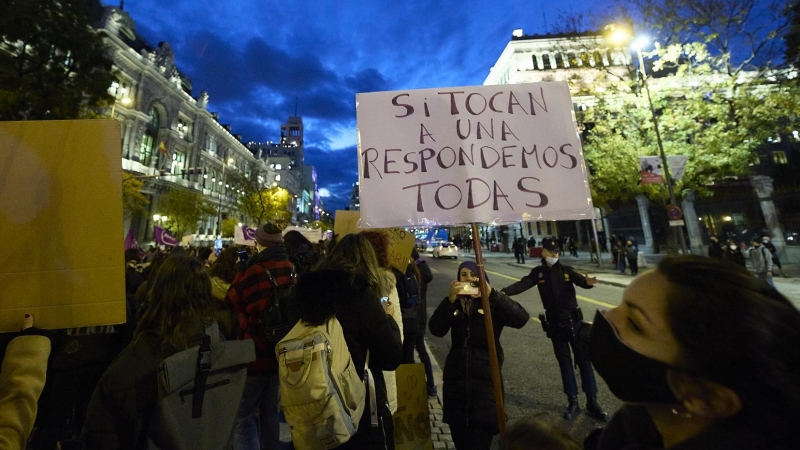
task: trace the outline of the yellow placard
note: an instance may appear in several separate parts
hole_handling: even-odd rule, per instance
[[[334,234],[336,237],[337,241],[349,234],[356,233],[362,231],[357,227],[360,220],[360,211],[337,210],[335,213]]]
[[[401,228],[382,229],[389,238],[388,253],[389,261],[391,265],[403,273],[406,271],[411,253],[415,243],[415,238],[413,234]]]
[[[24,314],[33,313],[36,327],[54,329],[122,323],[126,317],[124,278],[121,151],[120,124],[114,120],[54,121],[0,122],[0,236],[4,236],[4,248],[0,255],[0,332],[18,331]]]
[[[409,262],[410,255],[415,243],[415,237],[409,232],[401,228],[391,228],[387,229],[371,229],[375,231],[383,231],[389,238],[387,253],[391,265],[403,273],[405,272]],[[339,240],[346,235],[363,231],[358,225],[360,221],[360,211],[355,211],[337,210],[335,216],[334,233]]]
[[[396,371],[398,399],[398,408],[393,417],[394,422],[395,444],[396,450],[433,450],[432,442],[425,370],[422,363],[417,364],[404,364],[399,366]]]

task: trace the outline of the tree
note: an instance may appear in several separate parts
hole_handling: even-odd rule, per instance
[[[217,209],[207,201],[201,193],[194,191],[174,187],[161,197],[160,206],[161,214],[167,216],[166,228],[174,234],[176,238],[180,239],[187,231],[195,230],[199,221],[205,216],[211,215],[216,213]]]
[[[114,80],[112,73],[112,62],[106,57],[104,45],[101,38],[90,26],[101,17],[102,8],[96,0],[6,0],[0,3],[0,120],[30,120],[79,118],[92,116],[92,109],[104,106],[113,99],[107,91]]]
[[[291,219],[290,202],[291,196],[287,190],[276,186],[269,187],[260,182],[249,179],[239,172],[230,173],[228,180],[234,188],[245,192],[239,198],[237,206],[240,212],[251,219],[257,224],[262,224],[268,221],[273,221],[282,226],[288,225]]]
[[[658,33],[655,49],[645,55],[648,75],[657,74],[649,81],[665,154],[670,155],[687,155],[689,159],[684,177],[675,183],[677,197],[689,189],[710,196],[710,186],[727,177],[747,174],[756,149],[772,136],[797,120],[797,86],[779,76],[781,67],[772,57],[777,54],[781,33],[788,29],[785,19],[774,23],[752,23],[754,16],[764,5],[782,3],[774,0],[680,0],[668,3],[654,0],[633,0],[648,27]],[[651,113],[646,97],[637,84],[618,83],[609,91],[595,94],[596,104],[585,113],[586,158],[592,175],[592,185],[596,202],[602,206],[612,200],[630,200],[634,195],[643,194],[658,202],[665,202],[669,195],[664,185],[640,185],[638,157],[659,154]]]
[[[142,194],[141,190],[143,186],[143,182],[139,179],[132,175],[127,173],[123,173],[122,189],[123,199],[123,214],[126,219],[138,214],[142,214],[146,212],[145,207],[150,201]]]
[[[222,238],[229,238],[234,237],[235,227],[238,226],[238,220],[234,218],[227,218],[222,221]]]

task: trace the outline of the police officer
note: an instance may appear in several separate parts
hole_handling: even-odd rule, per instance
[[[562,265],[559,261],[559,244],[556,238],[547,237],[542,239],[542,264],[532,269],[530,273],[519,281],[502,289],[505,294],[511,296],[524,292],[536,285],[546,312],[542,320],[547,336],[551,339],[556,357],[560,368],[564,390],[568,397],[568,406],[563,415],[564,419],[571,420],[580,412],[576,380],[570,350],[571,346],[580,372],[583,392],[586,394],[587,402],[586,406],[587,414],[596,419],[606,422],[607,416],[596,400],[597,389],[593,369],[585,349],[578,345],[577,335],[583,318],[579,307],[578,308],[574,284],[586,289],[593,288],[597,278],[580,275],[570,266]]]

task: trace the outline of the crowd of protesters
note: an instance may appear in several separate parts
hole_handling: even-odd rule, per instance
[[[317,326],[336,316],[359,377],[370,368],[378,399],[368,399],[356,433],[338,449],[394,449],[393,395],[397,396],[393,372],[400,364],[415,362],[415,354],[425,365],[429,397],[437,395],[430,358],[423,343],[426,329],[436,336],[451,335],[452,344],[444,369],[444,415],[457,449],[488,449],[498,429],[480,295],[470,290],[480,282],[476,263],[461,263],[448,293],[427,320],[427,286],[434,274],[415,251],[402,271],[388,264],[386,236],[378,231],[347,235],[327,246],[311,243],[301,234],[266,224],[256,229],[255,248],[181,249],[125,252],[126,324],[49,332],[35,329],[30,315],[25,317],[21,332],[4,336],[0,385],[0,447],[43,449],[136,449],[153,447],[153,412],[160,395],[156,382],[158,367],[165,359],[197,344],[194,339],[213,323],[228,340],[253,340],[256,360],[248,364],[244,392],[230,430],[223,426],[209,432],[230,433],[234,449],[277,449],[279,409],[276,343],[263,333],[260,320],[278,286],[296,284],[295,312],[301,322]],[[589,359],[614,395],[626,403],[604,427],[591,434],[582,445],[587,449],[744,448],[790,449],[800,446],[794,427],[800,422],[800,374],[794,369],[800,356],[800,312],[763,277],[753,277],[731,255],[733,244],[714,259],[690,255],[666,259],[629,285],[618,308],[597,312],[589,338]],[[582,448],[562,431],[532,418],[515,423],[500,441],[501,448]],[[492,289],[485,275],[500,365],[504,359],[499,337],[504,327],[522,328],[530,319],[528,312],[501,290]],[[637,250],[635,240],[612,239],[618,261],[627,262],[635,275],[629,254]],[[757,239],[748,251],[751,259],[762,255],[764,266],[773,262]],[[549,245],[554,253],[571,242],[551,239]]]

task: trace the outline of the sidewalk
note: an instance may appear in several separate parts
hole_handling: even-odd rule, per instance
[[[430,357],[433,371],[434,379],[438,394],[436,398],[428,398],[429,406],[431,437],[434,450],[438,449],[453,450],[455,449],[450,432],[449,425],[442,422],[443,417],[442,400],[442,370],[426,343],[426,349]]]
[[[623,275],[611,266],[610,253],[602,253],[602,268],[595,262],[590,262],[589,253],[582,251],[577,258],[567,255],[561,255],[561,262],[572,267],[581,272],[587,272],[597,277],[598,283],[614,286],[625,287],[635,278],[630,275]],[[790,278],[778,276],[774,278],[775,285],[778,291],[785,295],[794,305],[800,309],[800,263],[783,263],[783,270]],[[497,252],[489,252],[483,251],[484,260],[490,260],[497,263],[505,263],[511,266],[531,269],[540,263],[540,258],[525,258],[525,264],[517,263],[513,253]],[[665,255],[659,254],[657,255],[644,255],[648,265],[639,267],[641,273],[654,267]],[[475,259],[474,252],[467,253],[462,250],[460,254],[460,258]]]

